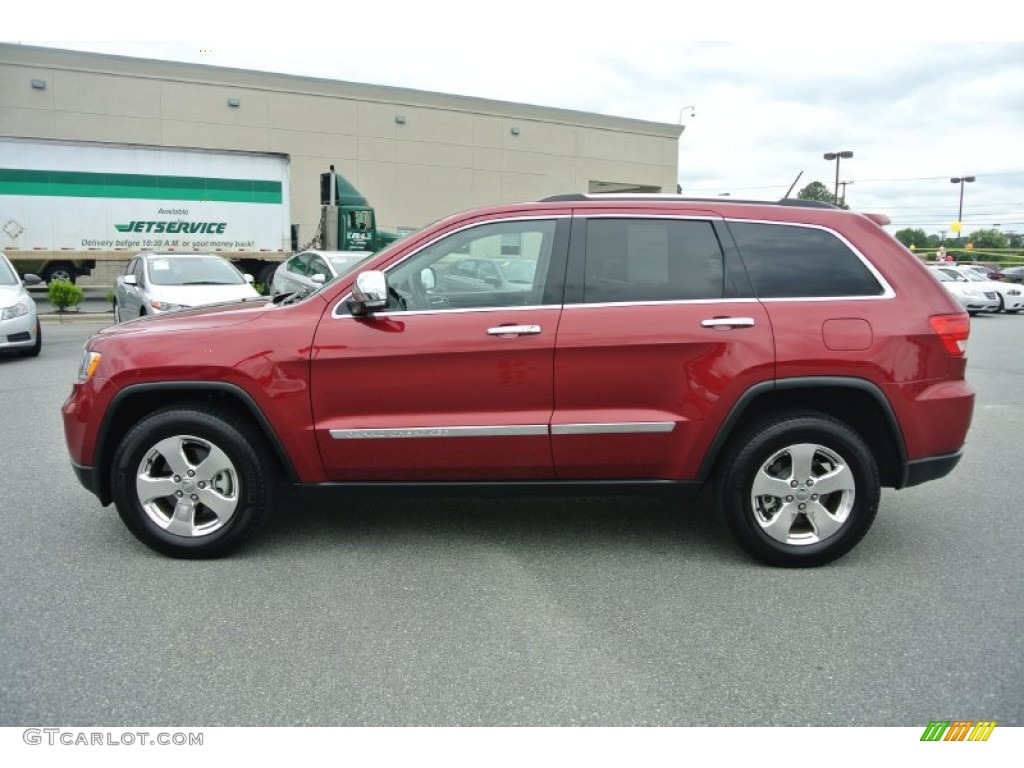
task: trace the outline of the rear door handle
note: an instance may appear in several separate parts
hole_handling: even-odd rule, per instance
[[[540,325],[505,325],[490,328],[486,331],[488,335],[497,336],[509,336],[536,335],[541,333],[542,329]]]
[[[701,322],[701,326],[707,328],[725,328],[748,327],[753,327],[755,323],[754,319],[749,317],[717,317],[715,318],[706,319]]]

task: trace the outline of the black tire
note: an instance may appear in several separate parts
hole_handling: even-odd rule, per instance
[[[257,529],[272,509],[278,469],[261,435],[249,423],[235,416],[199,406],[181,405],[157,411],[134,426],[121,441],[113,457],[111,481],[115,505],[125,525],[140,541],[158,552],[177,558],[205,558],[222,556],[241,546]],[[151,492],[142,494],[139,487],[148,482]]]
[[[73,265],[69,263],[61,262],[55,262],[48,265],[41,276],[44,282],[48,284],[54,280],[64,280],[74,284],[76,283],[77,273]]]
[[[863,438],[844,423],[818,412],[792,410],[758,422],[731,442],[719,466],[716,482],[717,503],[739,545],[755,558],[772,566],[807,567],[822,565],[841,557],[856,545],[868,531],[876,514],[880,496],[880,480],[876,462]],[[834,490],[822,495],[813,491],[823,483]],[[766,492],[755,496],[755,487]]]
[[[36,339],[35,343],[31,348],[18,351],[21,357],[36,357],[40,354],[42,341],[41,325],[39,320],[37,318],[36,327]]]
[[[271,295],[272,291],[271,288],[274,276],[279,265],[276,263],[272,263],[262,267],[256,281],[263,285],[265,289],[265,295]]]

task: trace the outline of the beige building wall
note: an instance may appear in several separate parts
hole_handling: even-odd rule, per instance
[[[333,164],[377,209],[378,223],[383,229],[417,228],[450,213],[482,205],[532,200],[559,193],[587,192],[598,183],[675,192],[680,126],[535,106],[404,89],[250,71],[4,44],[0,44],[0,135],[8,136],[282,153],[291,157],[291,220],[300,225],[300,239],[311,237],[319,220],[319,174]],[[32,80],[43,81],[45,88],[32,88]]]

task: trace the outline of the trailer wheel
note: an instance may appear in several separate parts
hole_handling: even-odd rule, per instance
[[[54,262],[47,265],[41,276],[44,282],[48,284],[52,281],[57,280],[61,280],[69,282],[73,284],[76,282],[77,272],[72,264],[65,262]]]

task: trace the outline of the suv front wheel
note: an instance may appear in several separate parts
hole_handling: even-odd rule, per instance
[[[160,410],[140,422],[122,439],[113,459],[112,492],[118,513],[131,532],[150,548],[170,556],[186,558],[216,557],[238,548],[252,533],[271,507],[276,469],[260,435],[243,421],[227,418],[205,408],[180,406]]]
[[[754,557],[771,565],[790,567],[818,566],[836,559],[850,550],[868,531],[876,514],[880,495],[880,480],[876,463],[865,441],[847,425],[822,413],[793,411],[760,421],[733,441],[723,459],[717,479],[717,501],[738,544]]]

